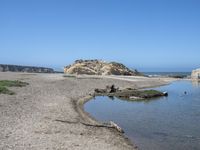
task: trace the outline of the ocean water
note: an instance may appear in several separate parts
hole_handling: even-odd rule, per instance
[[[190,76],[191,74],[191,72],[144,72],[145,75],[150,76],[173,76],[177,75],[182,76]]]
[[[169,95],[168,97],[164,97],[153,99],[149,101],[142,101],[138,102],[130,101],[126,101],[115,98],[116,99],[111,99],[107,97],[98,97],[86,103],[84,107],[85,111],[89,112],[92,116],[101,121],[106,122],[111,120],[115,122],[124,129],[126,135],[142,150],[200,150],[200,83],[196,82],[186,81],[176,81],[169,85],[153,88],[162,91],[168,91]]]

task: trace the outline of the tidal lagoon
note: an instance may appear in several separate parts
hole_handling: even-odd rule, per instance
[[[194,150],[200,150],[200,87],[198,82],[193,82],[185,80],[176,81],[168,85],[155,88],[154,89],[162,91],[166,91],[169,93],[169,97],[164,97],[143,101],[126,101],[115,98],[103,97],[97,97],[90,101],[85,104],[84,109],[99,121],[106,122],[111,120],[115,122],[124,129],[126,136],[136,144],[140,149],[145,150],[172,150],[176,149],[187,150],[191,149]]]

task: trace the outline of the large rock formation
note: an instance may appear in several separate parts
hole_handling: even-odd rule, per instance
[[[115,62],[107,62],[99,60],[76,60],[74,64],[67,66],[64,68],[64,72],[68,74],[79,74],[96,75],[125,75],[130,76],[139,75],[143,75],[136,70],[131,70],[122,64]]]
[[[191,76],[192,79],[200,79],[200,69],[195,69],[197,70],[193,70]]]
[[[0,72],[8,72],[6,71],[15,72],[22,72],[37,73],[54,73],[54,70],[50,68],[39,67],[25,66],[12,65],[8,65],[0,64]]]

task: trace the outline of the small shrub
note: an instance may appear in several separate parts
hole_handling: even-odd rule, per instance
[[[17,81],[5,80],[0,80],[0,94],[3,94],[14,95],[15,93],[9,90],[7,87],[23,87],[27,85],[28,85],[28,83],[16,80]]]
[[[27,85],[28,85],[28,83],[16,80],[17,81],[5,80],[1,80],[0,82],[0,86],[13,87],[23,87]]]
[[[72,78],[76,78],[76,75],[65,74],[64,76],[63,74],[63,77]]]
[[[0,86],[0,94],[4,94],[13,95],[16,94],[5,87],[4,86]]]

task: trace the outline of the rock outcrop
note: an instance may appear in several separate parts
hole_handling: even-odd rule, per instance
[[[12,65],[8,65],[0,64],[0,72],[9,72],[7,71],[14,72],[22,72],[37,73],[54,73],[54,70],[50,68],[38,67],[26,66]]]
[[[95,89],[94,96],[108,96],[112,98],[112,97],[116,97],[123,100],[143,100],[147,99],[151,100],[149,99],[159,97],[165,96],[168,96],[168,93],[166,92],[162,92],[155,90],[138,90],[129,88],[120,90],[113,85],[109,86],[105,86],[107,87],[104,89]]]
[[[200,69],[195,69],[197,70],[193,70],[191,76],[192,79],[200,79]]]
[[[76,74],[81,75],[79,74],[94,75],[125,75],[130,76],[143,75],[140,73],[136,70],[132,70],[128,68],[124,65],[120,63],[114,62],[107,62],[100,60],[76,60],[74,64],[67,66],[64,69],[64,73],[69,74]]]

